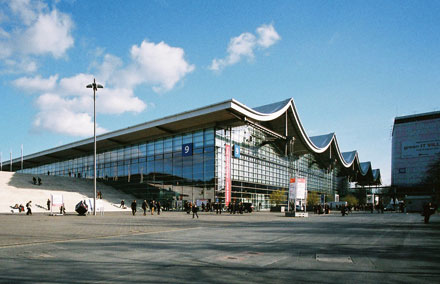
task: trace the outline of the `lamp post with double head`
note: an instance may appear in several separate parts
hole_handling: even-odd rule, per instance
[[[86,88],[92,88],[93,90],[94,113],[94,199],[93,210],[95,216],[96,214],[96,179],[97,171],[96,152],[96,103],[96,92],[98,88],[103,88],[103,86],[99,84],[97,84],[95,78],[94,79],[93,83],[86,86]]]

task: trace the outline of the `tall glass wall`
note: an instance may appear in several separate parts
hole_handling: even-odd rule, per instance
[[[207,200],[206,201],[224,200],[226,157],[225,144],[231,145],[231,151],[235,147],[240,147],[239,156],[231,155],[232,201],[250,202],[256,207],[267,208],[271,206],[269,195],[276,190],[288,190],[290,177],[306,178],[308,190],[333,195],[336,190],[341,192],[347,188],[348,184],[347,178],[343,176],[338,168],[331,170],[320,168],[313,155],[308,154],[297,157],[285,157],[282,149],[278,149],[274,143],[267,142],[272,138],[260,130],[250,126],[227,128],[209,128],[116,148],[97,153],[97,175],[100,180],[117,188],[134,194],[138,197],[149,200],[155,199],[168,203],[172,202],[174,206],[181,206],[183,201]],[[41,175],[45,174],[81,178],[93,178],[93,155],[85,155],[62,161],[24,170],[19,172]],[[192,154],[185,155],[183,149],[185,145],[191,145]]]
[[[284,190],[287,194],[290,178],[294,177],[307,179],[307,187],[309,191],[315,191],[329,195],[333,195],[335,191],[345,189],[348,185],[348,180],[344,177],[340,177],[341,172],[338,168],[331,170],[320,168],[313,155],[309,154],[303,155],[299,157],[285,157],[283,153],[284,149],[278,149],[275,143],[266,143],[272,138],[258,129],[250,126],[242,126],[238,127],[221,129],[216,129],[216,175],[220,197],[222,196],[225,185],[225,144],[231,145],[231,149],[234,147],[240,147],[240,153],[239,157],[232,155],[231,161],[232,199],[245,202],[251,202],[255,207],[267,208],[271,206],[269,197],[272,192],[276,190]]]
[[[201,130],[117,148],[97,154],[97,177],[104,182],[126,191],[135,193],[139,197],[147,199],[157,199],[167,202],[183,200],[193,201],[203,199],[214,199],[214,175],[215,167],[214,144],[214,128]],[[93,154],[24,170],[20,172],[40,175],[45,174],[74,177],[93,178]],[[192,154],[184,156],[182,147],[186,144],[191,146]]]

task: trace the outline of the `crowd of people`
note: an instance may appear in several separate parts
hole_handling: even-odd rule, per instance
[[[152,216],[156,212],[157,215],[160,215],[162,208],[160,201],[151,200],[150,202],[147,202],[147,200],[144,200],[141,205],[141,207],[143,211],[143,215],[145,216],[147,215],[147,211],[149,211]],[[132,215],[135,216],[137,211],[137,201],[133,200],[130,207],[132,211]],[[126,209],[125,208],[125,201],[121,199],[120,208]]]

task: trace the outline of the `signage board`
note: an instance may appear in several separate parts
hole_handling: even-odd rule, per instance
[[[193,143],[186,143],[188,144],[183,144],[182,147],[182,156],[192,156],[193,154]]]
[[[234,148],[234,157],[236,158],[240,158],[240,146],[238,145],[234,145],[233,150]]]
[[[291,180],[290,178],[289,191],[289,198],[292,199],[306,199],[306,179],[304,178],[292,178]]]
[[[52,206],[62,206],[64,202],[63,201],[63,195],[57,194],[51,194],[51,202]]]
[[[437,154],[440,153],[440,140],[427,140],[423,141],[406,141],[402,142],[401,147],[401,157],[404,158],[411,158],[425,156],[432,156]]]

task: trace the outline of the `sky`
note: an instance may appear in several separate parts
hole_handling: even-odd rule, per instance
[[[21,156],[21,149],[27,155],[93,136],[93,92],[84,87],[95,79],[105,87],[97,92],[97,134],[116,130],[234,98],[252,108],[293,97],[303,125],[309,137],[335,132],[342,152],[357,150],[361,161],[371,161],[373,167],[381,170],[383,185],[391,183],[391,138],[394,117],[440,110],[440,1],[257,1],[165,1],[80,1],[70,0],[62,1],[0,0],[0,102],[2,117],[0,121],[0,149],[3,161]]]

